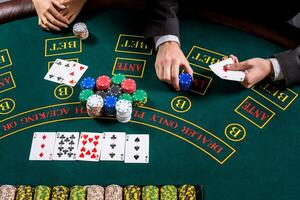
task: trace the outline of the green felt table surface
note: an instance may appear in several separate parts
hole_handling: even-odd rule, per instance
[[[139,185],[152,184],[156,185],[173,184],[178,185],[186,183],[204,186],[204,199],[210,200],[225,199],[235,200],[242,199],[299,199],[300,173],[299,175],[300,159],[298,153],[300,148],[299,119],[299,87],[282,88],[273,83],[264,82],[251,89],[245,89],[239,83],[222,80],[207,69],[208,64],[215,62],[224,55],[235,54],[241,60],[253,57],[268,57],[285,49],[256,36],[228,27],[194,18],[181,18],[181,47],[195,71],[195,79],[200,81],[199,91],[184,93],[174,91],[167,85],[157,79],[154,66],[156,53],[151,45],[144,43],[143,36],[143,14],[135,11],[106,11],[87,16],[80,16],[77,20],[87,23],[90,34],[89,38],[81,42],[73,37],[72,29],[57,34],[43,31],[38,27],[36,16],[0,25],[0,184],[58,185],[95,184],[107,185],[113,183],[124,185],[134,184]],[[126,164],[122,162],[40,161],[28,161],[33,132],[67,131],[87,131],[91,132],[120,131],[150,135],[150,164]],[[49,67],[56,58],[77,60],[89,67],[84,76],[96,77],[105,74],[112,77],[112,73],[121,72],[135,78],[138,88],[145,89],[148,94],[148,102],[144,107],[134,108],[132,119],[129,123],[122,124],[113,119],[101,118],[96,120],[88,117],[78,99],[80,88],[78,84],[72,89],[68,87],[55,90],[59,85],[43,79]],[[59,91],[71,91],[69,96],[59,97]],[[141,70],[132,71],[134,66]]]

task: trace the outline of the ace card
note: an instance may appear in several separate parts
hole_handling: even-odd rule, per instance
[[[225,71],[224,66],[230,64],[234,64],[234,61],[231,59],[233,58],[230,58],[226,59],[217,63],[210,65],[209,66],[210,69],[218,76],[223,79],[234,81],[238,81],[241,82],[244,80],[245,76],[245,72],[243,71],[238,71],[226,70]]]

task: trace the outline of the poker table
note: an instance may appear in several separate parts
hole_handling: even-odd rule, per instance
[[[244,89],[240,83],[220,79],[209,70],[208,66],[221,60],[223,56],[234,54],[241,60],[253,57],[268,57],[285,49],[277,44],[234,28],[195,18],[181,18],[181,47],[194,71],[193,86],[189,92],[178,92],[157,79],[154,66],[156,53],[153,45],[144,39],[142,26],[143,12],[112,10],[88,15],[81,15],[75,20],[85,22],[90,32],[89,38],[82,41],[74,37],[71,28],[60,33],[43,32],[37,25],[37,17],[30,17],[0,25],[0,184],[55,185],[84,185],[93,184],[106,185],[114,183],[121,185],[163,185],[167,184],[180,185],[186,183],[204,186],[204,199],[299,199],[300,173],[299,175],[300,160],[299,107],[299,87],[286,88],[280,84],[266,80],[249,89]],[[122,162],[42,161],[29,161],[29,153],[34,132],[122,132],[138,134],[150,134],[150,151],[148,164],[126,164]],[[95,119],[88,116],[84,104],[80,103],[78,97],[81,90],[78,83],[74,88],[44,80],[45,75],[56,58],[78,61],[89,67],[84,76],[96,77],[121,73],[135,80],[138,88],[146,90],[148,97],[148,103],[141,107],[134,107],[131,121],[125,124],[105,116]]]

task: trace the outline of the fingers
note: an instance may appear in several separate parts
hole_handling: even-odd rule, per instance
[[[62,4],[62,3],[57,0],[52,0],[52,3],[57,7],[61,9],[65,9],[66,7],[66,6]]]
[[[75,14],[72,14],[70,18],[69,19],[69,20],[71,23],[75,20],[76,16]]]
[[[55,21],[55,22],[50,21],[54,24],[58,26],[68,28],[68,24],[70,24],[70,22],[61,14],[54,8],[52,8],[51,10],[50,8],[50,12],[55,18],[54,17]]]
[[[47,17],[51,14],[47,14],[45,15],[47,16],[42,18],[42,23],[48,28],[52,29],[53,30],[59,31],[62,30],[58,27],[50,23],[46,17]]]
[[[225,70],[240,71],[244,71],[249,68],[249,67],[246,61],[238,63],[227,65],[225,65],[224,68]]]
[[[172,83],[171,78],[171,68],[172,70],[171,65],[171,63],[167,62],[166,62],[163,67],[163,81],[164,81],[170,84]]]
[[[234,62],[234,63],[238,63],[239,61],[237,57],[231,54],[230,57]]]
[[[67,28],[68,26],[65,24],[57,20],[50,14],[46,14],[46,16],[49,22],[53,25],[59,28],[60,30],[60,26],[61,27]]]
[[[184,67],[184,70],[192,76],[193,76],[193,70],[190,65],[188,61],[187,61],[185,57],[185,61],[182,63],[181,64],[182,67]]]
[[[173,62],[171,68],[171,80],[172,84],[176,91],[179,91],[180,90],[179,81],[178,74],[179,76],[179,64],[180,66],[179,62]]]

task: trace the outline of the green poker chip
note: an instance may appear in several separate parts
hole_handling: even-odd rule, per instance
[[[93,90],[89,89],[85,89],[80,92],[79,97],[80,102],[85,103],[86,103],[87,99],[92,95],[94,94]]]
[[[161,200],[177,200],[177,188],[175,186],[171,185],[166,185],[161,188],[160,189]]]
[[[139,89],[135,91],[132,96],[133,98],[133,102],[134,106],[141,106],[147,103],[147,95],[146,91],[142,90],[143,89]]]
[[[116,84],[120,85],[121,84],[123,80],[125,80],[126,77],[122,74],[118,73],[119,74],[115,74],[112,78],[113,79],[111,79],[114,84]]]
[[[159,200],[159,191],[158,187],[150,185],[148,186],[146,186],[142,188],[142,200]]]
[[[123,94],[119,96],[119,100],[126,100],[131,102],[132,104],[133,100],[132,96],[128,93],[123,93]]]
[[[70,191],[70,200],[85,200],[86,198],[86,188],[87,187],[83,186],[76,185],[72,187]]]
[[[51,195],[51,191],[50,187],[42,185],[40,185],[35,188],[34,196],[34,200],[50,200]]]

